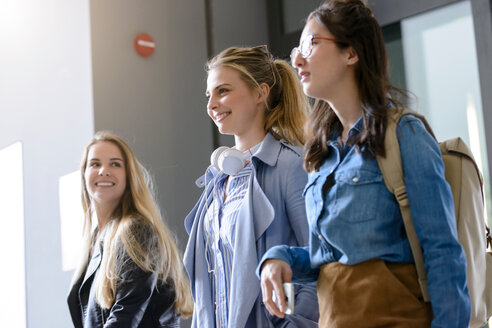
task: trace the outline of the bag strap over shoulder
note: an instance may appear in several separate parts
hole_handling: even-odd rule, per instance
[[[404,225],[414,259],[419,282],[425,302],[430,302],[430,299],[427,287],[427,277],[425,269],[422,250],[415,229],[412,219],[406,190],[404,180],[400,149],[397,136],[397,128],[399,120],[405,115],[411,114],[422,120],[430,134],[434,136],[424,117],[417,113],[407,109],[403,110],[391,108],[388,111],[387,124],[384,142],[385,144],[385,157],[377,156],[377,161],[383,176],[385,184],[389,191],[394,194],[398,202],[403,219]]]

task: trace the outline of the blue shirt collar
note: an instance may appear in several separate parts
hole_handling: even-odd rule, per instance
[[[348,139],[359,134],[362,128],[363,124],[363,115],[361,115],[357,120],[348,133],[349,134],[349,138]],[[329,139],[329,143],[331,143],[337,140],[340,136],[340,132],[338,131],[333,131],[330,135]]]
[[[363,115],[361,115],[350,130],[349,133],[352,131],[354,131],[353,134],[354,135],[358,134],[362,128],[363,122]]]

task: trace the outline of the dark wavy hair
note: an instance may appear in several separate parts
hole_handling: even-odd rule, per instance
[[[386,122],[386,111],[389,106],[401,108],[401,101],[408,99],[405,92],[392,86],[389,81],[389,67],[386,49],[381,29],[372,12],[361,0],[329,0],[308,15],[308,21],[314,19],[319,24],[329,30],[332,35],[339,41],[335,44],[342,49],[352,47],[357,54],[359,59],[355,67],[355,76],[363,109],[363,126],[360,133],[349,142],[356,147],[357,152],[367,152],[373,155],[385,156],[384,141]],[[331,133],[343,130],[341,123],[329,104],[322,100],[317,100],[306,124],[306,137],[304,163],[305,169],[309,172],[319,169],[328,154],[327,142]]]

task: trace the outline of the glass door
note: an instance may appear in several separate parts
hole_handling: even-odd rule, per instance
[[[483,175],[485,184],[486,204],[486,212],[490,226],[492,206],[490,195],[489,170],[482,112],[482,106],[474,29],[470,1],[462,1],[401,20],[401,35],[406,88],[416,95],[415,109],[424,114],[433,128],[438,140],[460,137],[468,144]]]

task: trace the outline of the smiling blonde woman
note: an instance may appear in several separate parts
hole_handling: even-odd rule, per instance
[[[232,149],[219,148],[212,156],[214,163],[208,168],[204,180],[205,190],[197,204],[185,220],[185,225],[190,236],[184,258],[185,266],[190,277],[195,304],[193,327],[317,327],[318,307],[314,286],[296,287],[296,313],[277,318],[270,315],[261,302],[259,281],[254,272],[259,258],[272,246],[285,243],[294,246],[308,245],[308,227],[302,192],[307,177],[302,168],[303,125],[307,116],[308,104],[294,71],[286,61],[275,59],[265,46],[249,48],[228,48],[209,61],[206,95],[208,99],[207,112],[216,125],[220,133],[234,136],[236,146]]]
[[[68,303],[74,326],[78,328],[101,327],[179,327],[179,316],[188,317],[192,312],[192,301],[179,253],[171,235],[163,222],[157,205],[152,194],[151,179],[128,145],[118,137],[108,132],[98,132],[86,147],[81,163],[82,193],[82,203],[85,213],[84,230],[85,246],[82,261],[73,278],[71,290],[68,297]]]

